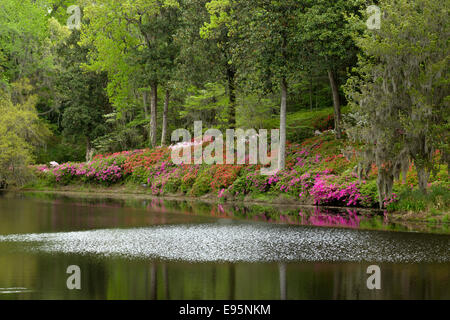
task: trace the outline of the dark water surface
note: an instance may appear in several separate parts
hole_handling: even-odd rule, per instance
[[[395,224],[383,216],[349,210],[333,211],[325,209],[260,206],[215,205],[198,202],[174,201],[155,199],[109,199],[94,197],[71,197],[41,193],[7,193],[0,195],[0,299],[449,299],[450,237],[447,226]],[[81,290],[69,290],[66,285],[67,269],[72,264],[81,268]],[[369,276],[366,271],[369,265],[378,265],[381,270],[381,290],[368,290],[366,283]]]

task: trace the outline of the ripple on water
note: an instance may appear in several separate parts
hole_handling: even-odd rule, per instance
[[[19,287],[13,287],[11,288],[0,288],[0,294],[10,294],[25,293],[29,293],[34,291],[27,288]]]
[[[251,224],[224,225],[218,224],[202,224],[200,225],[179,225],[132,229],[113,229],[73,232],[15,235],[0,236],[0,242],[29,242],[32,250],[81,254],[92,254],[106,256],[123,256],[131,258],[152,258],[168,260],[179,260],[195,262],[224,261],[235,262],[239,261],[252,262],[291,261],[324,261],[355,262],[359,261],[382,262],[450,262],[449,248],[450,237],[439,235],[371,231],[331,228],[297,227]]]

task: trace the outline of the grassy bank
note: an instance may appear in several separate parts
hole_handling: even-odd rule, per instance
[[[233,201],[301,204],[312,205],[369,208],[378,208],[378,198],[376,182],[377,168],[372,167],[366,180],[359,180],[354,170],[358,162],[354,147],[346,141],[337,141],[331,132],[323,132],[322,134],[305,139],[301,144],[288,143],[287,150],[286,169],[273,176],[260,175],[260,165],[174,165],[170,158],[171,150],[167,148],[136,150],[106,155],[98,155],[89,163],[65,163],[52,168],[46,165],[34,166],[35,180],[24,189],[41,190],[56,190],[98,192],[114,192],[160,196],[199,198],[210,201],[224,202]],[[412,164],[406,176],[395,183],[393,197],[385,200],[385,209],[398,219],[427,221],[433,223],[449,221],[449,185],[447,169],[444,165],[431,177],[428,194],[422,194],[417,188],[417,175]]]

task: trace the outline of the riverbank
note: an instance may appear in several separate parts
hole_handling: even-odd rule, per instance
[[[256,205],[275,206],[292,210],[300,208],[305,208],[309,209],[316,208],[321,208],[327,210],[339,210],[352,209],[364,213],[369,213],[373,215],[377,215],[384,216],[386,210],[355,207],[351,208],[332,206],[319,206],[303,203],[294,199],[284,197],[260,199],[253,199],[249,198],[243,199],[237,199],[225,201],[218,199],[216,195],[210,194],[199,197],[188,196],[181,194],[169,194],[157,196],[153,195],[145,190],[136,188],[130,189],[124,186],[104,187],[97,187],[93,188],[88,186],[65,186],[58,189],[39,190],[23,188],[9,190],[10,192],[27,193],[35,193],[60,195],[70,197],[78,197],[96,199],[101,199],[105,198],[123,200],[162,200],[175,201],[198,202],[206,203],[214,205]]]
[[[53,188],[37,190],[24,188],[12,190],[14,192],[23,192],[65,196],[75,198],[98,199],[137,200],[165,201],[190,202],[188,203],[196,202],[207,203],[211,205],[244,206],[273,206],[279,209],[279,215],[282,215],[282,210],[286,210],[292,214],[305,209],[309,210],[344,211],[347,209],[355,210],[359,213],[387,218],[394,223],[407,224],[414,223],[432,225],[436,228],[443,224],[450,226],[449,221],[443,216],[437,219],[433,215],[428,212],[399,212],[401,211],[388,212],[385,210],[370,208],[355,207],[351,208],[331,206],[321,206],[309,205],[291,198],[284,197],[260,199],[253,199],[249,197],[246,199],[237,199],[225,201],[218,199],[216,195],[210,194],[199,197],[193,197],[180,194],[169,194],[157,196],[151,194],[144,188],[125,186],[116,186],[106,187],[85,185],[81,186],[70,185],[68,186],[62,186],[57,189]]]
[[[431,222],[426,219],[405,219],[403,216],[377,209],[334,207],[304,205],[297,203],[277,203],[258,200],[252,201],[245,201],[239,200],[223,202],[212,196],[199,198],[177,195],[155,196],[147,193],[143,190],[139,193],[118,187],[94,189],[78,188],[70,186],[60,190],[17,190],[6,193],[3,197],[23,197],[23,199],[40,199],[44,201],[73,202],[85,205],[99,205],[107,207],[116,206],[119,202],[125,207],[144,208],[150,211],[200,215],[206,217],[215,217],[298,225],[307,225],[323,227],[338,227],[385,231],[433,233],[448,234],[450,230],[450,224],[445,222]]]
[[[373,209],[379,209],[378,194],[376,182],[377,170],[375,166],[368,167],[364,178],[360,179],[357,174],[358,168],[357,148],[344,140],[336,140],[331,132],[324,132],[317,136],[307,139],[302,144],[287,144],[286,169],[271,176],[260,175],[260,165],[174,165],[170,158],[171,148],[163,148],[136,150],[97,156],[89,163],[65,163],[52,168],[46,165],[33,167],[35,175],[33,182],[25,186],[24,190],[102,193],[122,193],[132,195],[138,194],[181,199],[198,199],[203,201],[223,203],[230,202],[243,202],[338,207]],[[412,163],[405,175],[395,183],[393,197],[384,200],[384,211],[398,219],[424,221],[432,223],[449,222],[450,195],[447,169],[444,165],[429,179],[428,194],[422,194],[417,187],[417,175]]]

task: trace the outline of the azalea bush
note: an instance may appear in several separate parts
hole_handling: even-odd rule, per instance
[[[122,179],[124,174],[123,172],[123,168],[115,162],[109,163],[109,161],[101,160],[96,160],[86,163],[67,163],[57,166],[50,171],[54,176],[57,182],[64,185],[77,181],[88,182],[96,182],[108,185],[116,183]]]
[[[183,172],[181,179],[180,191],[184,193],[186,193],[191,189],[195,182],[198,176],[200,165],[181,165]]]
[[[261,175],[256,171],[247,172],[235,180],[232,185],[227,188],[227,194],[233,197],[241,197],[250,194],[259,194],[268,192],[270,188],[269,181],[270,177]]]
[[[237,165],[214,165],[210,170],[212,178],[210,182],[210,186],[211,190],[215,192],[219,190],[224,188],[228,188],[237,178],[243,166]]]
[[[359,185],[355,182],[350,182],[342,184],[336,183],[335,181],[337,177],[333,175],[323,175],[316,178],[315,182],[310,191],[310,193],[314,200],[315,204],[320,205],[328,204],[329,205],[334,205],[357,206],[361,200],[362,196],[359,189]]]

